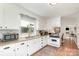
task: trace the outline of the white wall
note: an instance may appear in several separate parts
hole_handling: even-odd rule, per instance
[[[50,32],[53,31],[53,27],[60,27],[61,25],[61,17],[59,16],[57,17],[56,17],[49,19],[39,19],[39,27],[38,25],[39,29],[40,30],[46,30]]]
[[[15,7],[16,8],[19,19],[19,22],[22,18],[21,19],[20,14],[22,14],[30,16],[36,18],[35,25],[35,29],[38,30],[38,23],[40,22],[38,22],[40,18],[36,15],[29,11],[20,6],[16,4],[13,4]],[[20,29],[19,31],[20,35],[21,35]],[[21,27],[21,24],[20,25]]]
[[[38,23],[38,29],[41,30],[48,30],[46,29],[47,25],[47,20],[45,19],[39,19],[38,21],[39,25]]]
[[[77,31],[74,30],[74,27],[78,28],[77,27],[77,19],[75,18],[66,17],[62,17],[61,20],[61,29],[62,33],[66,33],[65,27],[66,29],[66,27],[70,27],[70,31],[69,32],[73,31],[76,35]],[[78,44],[77,43],[77,39],[75,38],[74,40],[76,44],[77,46]]]
[[[79,48],[79,18],[77,18],[77,31],[76,36],[77,34],[77,39],[76,43],[78,48]]]
[[[55,17],[47,20],[47,26],[46,26],[48,31],[51,32],[52,32],[54,27],[61,27],[61,17],[59,16],[57,17]]]
[[[77,24],[77,20],[73,18],[69,18],[65,17],[63,18],[62,16],[61,21],[61,27],[62,33],[65,33],[65,29],[66,27],[70,27],[72,31],[73,30],[74,32],[74,28]]]

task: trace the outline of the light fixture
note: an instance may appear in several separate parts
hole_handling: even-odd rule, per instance
[[[50,6],[55,6],[57,4],[55,3],[49,3]]]

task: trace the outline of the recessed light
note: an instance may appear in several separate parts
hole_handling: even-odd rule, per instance
[[[55,7],[56,3],[49,3],[48,5],[52,7]]]
[[[56,3],[47,3],[52,6],[56,5]]]
[[[56,3],[49,3],[49,5],[56,5]]]

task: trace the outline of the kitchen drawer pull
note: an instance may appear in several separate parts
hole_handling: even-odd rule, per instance
[[[41,39],[43,39],[42,37]]]
[[[43,42],[40,43],[43,44]]]
[[[28,56],[29,56],[28,52],[27,55]]]
[[[19,48],[16,49],[19,50]]]
[[[1,29],[3,27],[1,26],[0,26]]]
[[[43,41],[42,39],[41,41]]]
[[[21,43],[21,45],[24,45],[24,43]]]
[[[29,46],[28,44],[27,47]]]
[[[6,47],[3,49],[9,49],[11,47]]]

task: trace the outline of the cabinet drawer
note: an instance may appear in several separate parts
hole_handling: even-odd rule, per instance
[[[4,56],[15,56],[15,50],[13,49],[17,48],[13,45],[8,45],[6,46],[0,47],[0,54]]]

